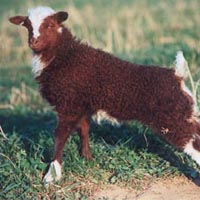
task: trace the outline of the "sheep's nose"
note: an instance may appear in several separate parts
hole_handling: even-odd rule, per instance
[[[38,42],[38,40],[37,39],[32,37],[30,40],[30,44],[32,45],[36,45]]]

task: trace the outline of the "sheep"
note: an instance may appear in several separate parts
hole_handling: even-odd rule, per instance
[[[76,130],[80,133],[81,143],[81,155],[90,161],[92,157],[89,144],[89,126],[91,118],[96,114],[107,118],[116,123],[132,120],[136,120],[150,127],[157,134],[163,138],[174,147],[183,151],[189,155],[200,165],[200,125],[198,117],[198,110],[193,96],[185,85],[185,80],[187,76],[187,71],[184,57],[181,51],[177,53],[175,68],[135,64],[121,59],[99,49],[96,49],[82,42],[72,35],[69,29],[62,24],[68,17],[68,13],[64,11],[55,12],[52,8],[40,6],[28,10],[28,16],[14,16],[8,20],[15,25],[22,25],[28,29],[28,43],[33,53],[32,64],[32,68],[35,78],[39,85],[41,95],[47,100],[57,113],[58,119],[58,124],[54,134],[54,155],[48,171],[42,180],[46,183],[50,183],[54,181],[58,181],[61,177],[62,152],[65,144],[70,135]]]

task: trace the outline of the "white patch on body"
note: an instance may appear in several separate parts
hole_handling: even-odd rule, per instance
[[[51,183],[51,182],[60,180],[61,176],[61,166],[57,160],[56,160],[52,162],[51,162],[48,172],[46,174],[43,179],[43,183],[46,184]]]
[[[188,73],[188,66],[187,62],[184,57],[183,54],[183,52],[182,51],[178,51],[176,56],[175,65],[175,75],[176,75],[185,79],[186,77],[187,79]]]
[[[28,10],[28,16],[32,24],[33,30],[33,37],[36,38],[40,35],[39,30],[39,28],[45,18],[49,16],[54,14],[55,12],[52,8],[48,7],[38,6],[40,7],[33,8]]]
[[[39,55],[33,55],[32,60],[32,71],[34,75],[34,77],[36,77],[40,76],[40,75],[45,67],[46,65],[45,63],[41,61],[41,56]]]
[[[58,33],[62,33],[63,29],[61,26],[59,29],[58,27]]]
[[[97,112],[92,118],[97,124],[101,124],[101,122],[105,120],[109,122],[113,125],[119,126],[120,124],[120,122],[115,118],[109,115],[106,111],[102,110],[98,110]]]
[[[196,162],[200,167],[200,152],[195,149],[194,149],[193,145],[193,141],[195,140],[191,139],[188,143],[188,144],[185,145],[184,152],[192,157],[192,159],[196,161]]]

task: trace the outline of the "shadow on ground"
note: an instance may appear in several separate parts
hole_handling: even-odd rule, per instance
[[[15,110],[13,111],[5,110],[0,110],[0,126],[1,124],[3,130],[9,138],[12,134],[13,134],[17,135],[23,143],[25,149],[29,156],[29,154],[31,154],[32,143],[37,144],[42,143],[47,146],[44,151],[44,162],[48,162],[51,160],[53,148],[48,148],[49,144],[46,143],[50,140],[53,140],[53,130],[55,129],[57,121],[56,122],[56,117],[55,113],[51,112],[46,112],[34,111],[36,112],[28,111],[23,111],[23,109],[19,110]]]
[[[146,127],[142,126],[137,123],[133,123],[131,126],[126,124],[119,127],[117,127],[104,123],[101,127],[93,122],[91,124],[91,137],[94,142],[106,143],[113,146],[123,144],[127,145],[130,149],[136,152],[146,149],[147,152],[155,154],[167,161],[173,166],[177,168],[181,172],[188,178],[193,180],[196,185],[200,186],[199,177],[199,172],[192,167],[188,166],[188,162],[182,162],[184,158],[182,156],[176,155],[174,149],[170,145],[166,143],[160,138],[151,133],[151,130],[147,129]],[[53,130],[55,129],[57,121],[55,113],[49,111],[45,113],[37,111],[37,112],[21,112],[0,111],[0,123],[5,133],[9,135],[13,134],[17,134],[21,139],[28,154],[31,152],[31,143],[38,143],[46,145],[47,140],[50,139],[52,142],[45,147],[44,153],[44,162],[50,162],[52,157],[53,145]],[[188,157],[185,155],[183,156],[186,158]]]
[[[200,174],[199,170],[194,169],[194,167],[189,166],[186,160],[190,160],[189,156],[185,155],[180,152],[176,156],[175,150],[177,152],[170,144],[166,143],[163,139],[158,136],[153,134],[151,130],[146,127],[142,126],[137,123],[133,123],[135,124],[130,126],[127,124],[123,125],[120,127],[115,127],[105,123],[103,127],[101,127],[95,124],[92,124],[92,128],[94,133],[94,138],[102,138],[108,144],[112,145],[125,144],[132,150],[138,152],[142,150],[147,150],[147,152],[157,155],[170,163],[170,165],[178,169],[182,173],[189,179],[193,181],[197,186],[200,186],[200,179],[199,181]]]

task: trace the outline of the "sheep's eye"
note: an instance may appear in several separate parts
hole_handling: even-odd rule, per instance
[[[47,25],[47,28],[53,28],[55,26],[51,23]]]
[[[54,27],[55,26],[51,23],[47,24],[44,24],[43,28],[44,27],[46,29],[50,29]]]

